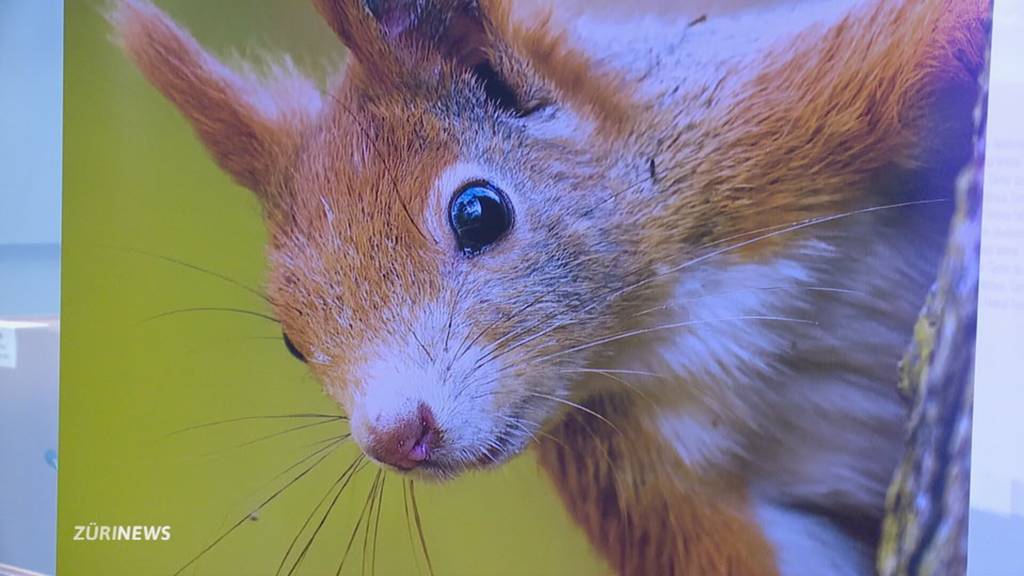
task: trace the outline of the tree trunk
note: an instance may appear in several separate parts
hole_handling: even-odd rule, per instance
[[[988,69],[980,77],[980,99],[975,111],[975,135],[974,158],[961,174],[956,187],[956,210],[953,218],[945,258],[915,328],[914,339],[900,364],[900,393],[912,404],[907,451],[888,492],[886,516],[877,560],[880,576],[964,575],[966,571],[974,362],[977,312],[982,189],[985,148],[985,110]]]

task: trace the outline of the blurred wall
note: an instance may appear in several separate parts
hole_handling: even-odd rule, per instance
[[[60,260],[62,55],[63,4],[61,0],[0,0],[0,207],[0,473],[0,574],[11,571],[10,567],[52,574],[55,568],[56,475],[58,355],[59,264]]]
[[[980,273],[972,442],[971,511],[968,538],[968,576],[1024,576],[1024,478],[1024,419],[1020,418],[1024,403],[1024,379],[1020,370],[1021,326],[1024,321],[1024,115],[1020,104],[1024,96],[1024,67],[1020,56],[1024,53],[1024,0],[995,0],[988,109]]]
[[[16,370],[0,366],[0,575],[6,574],[4,565],[50,574],[55,572],[57,404],[58,374],[57,366],[58,334],[55,324],[50,323],[8,331],[4,338],[13,336],[17,339],[18,359]],[[5,330],[4,321],[0,319],[0,330]]]
[[[0,97],[0,220],[0,316],[56,315],[59,301],[58,279],[60,226],[62,35],[62,0],[2,0],[0,4]]]

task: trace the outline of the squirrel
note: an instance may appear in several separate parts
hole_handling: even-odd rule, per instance
[[[988,40],[989,2],[977,0],[891,0],[806,2],[696,19],[601,20],[587,13],[564,23],[549,15],[518,16],[508,0],[313,0],[317,9],[349,52],[341,73],[325,91],[287,62],[260,76],[227,68],[148,0],[117,0],[110,14],[120,42],[144,76],[180,110],[219,166],[260,200],[268,233],[268,295],[289,346],[348,415],[353,438],[366,455],[391,470],[436,481],[504,463],[532,447],[573,518],[619,575],[863,576],[871,573],[888,483],[901,455],[908,415],[895,387],[897,364],[943,251],[955,175],[971,148],[971,115]]]

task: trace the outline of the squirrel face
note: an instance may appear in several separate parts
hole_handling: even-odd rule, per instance
[[[349,415],[353,436],[370,456],[393,467],[444,477],[466,468],[500,463],[515,455],[578,394],[571,387],[590,350],[564,355],[568,343],[584,344],[608,332],[611,303],[596,297],[609,287],[625,283],[631,263],[619,261],[628,251],[611,225],[612,195],[629,187],[628,178],[649,185],[646,165],[633,172],[611,160],[610,147],[593,145],[592,134],[606,121],[559,100],[548,82],[533,70],[528,58],[506,45],[496,45],[498,65],[483,60],[466,63],[450,58],[441,48],[388,53],[403,63],[394,77],[375,68],[373,57],[358,50],[332,100],[325,103],[319,124],[297,154],[276,211],[269,213],[271,276],[269,290],[286,333],[321,381]]]
[[[390,466],[432,477],[448,477],[466,468],[499,463],[515,455],[579,393],[571,387],[593,349],[585,345],[610,331],[618,300],[598,297],[642,272],[624,257],[636,249],[615,226],[615,196],[651,186],[646,162],[632,164],[609,135],[625,129],[625,97],[590,72],[585,58],[565,49],[545,27],[514,28],[502,3],[469,1],[375,2],[322,0],[316,6],[352,52],[343,77],[326,97],[290,68],[278,68],[270,79],[259,83],[227,71],[157,9],[141,1],[123,1],[112,15],[127,49],[150,80],[186,113],[220,165],[262,199],[269,236],[269,295],[290,351],[305,362],[349,415],[353,436],[368,455]]]
[[[881,2],[859,19],[843,19],[828,35],[824,50],[816,36],[805,36],[749,67],[732,63],[716,82],[694,77],[658,96],[680,101],[670,112],[658,108],[622,77],[594,64],[544,21],[519,26],[502,0],[315,0],[318,10],[351,52],[343,77],[325,94],[286,64],[259,80],[230,71],[146,0],[122,0],[111,15],[126,49],[147,78],[183,112],[220,166],[261,199],[269,235],[269,295],[289,346],[349,414],[353,437],[370,457],[393,467],[438,479],[512,458],[564,410],[595,390],[583,388],[581,372],[596,372],[618,335],[643,333],[642,311],[665,304],[671,285],[658,279],[708,255],[709,247],[735,245],[730,257],[763,261],[790,239],[780,233],[786,226],[877,204],[870,191],[888,185],[885,172],[939,163],[937,151],[918,145],[920,133],[943,129],[930,115],[945,84],[972,83],[983,50],[976,37],[953,33],[983,10],[981,1],[966,3],[963,13]],[[894,30],[905,31],[898,42],[875,42]]]
[[[372,456],[392,465],[412,467],[374,443],[407,443],[419,439],[391,438],[389,432],[423,407],[436,429],[429,456],[417,468],[447,473],[470,463],[491,463],[513,455],[572,393],[570,369],[581,366],[579,356],[555,354],[568,342],[585,343],[607,329],[608,306],[595,297],[617,280],[593,260],[614,260],[623,252],[598,221],[606,212],[587,214],[607,192],[580,199],[588,183],[515,170],[518,165],[544,166],[554,146],[528,134],[529,127],[481,125],[469,120],[463,126],[438,117],[429,109],[404,111],[366,121],[379,144],[395,147],[377,157],[371,143],[350,137],[356,127],[326,130],[299,160],[287,212],[271,217],[269,256],[272,264],[269,294],[289,339],[349,414],[354,436]],[[571,149],[558,152],[572,160],[588,152]],[[472,150],[473,142],[491,142],[492,150]]]

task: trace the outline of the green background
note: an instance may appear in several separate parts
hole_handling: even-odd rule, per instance
[[[253,317],[215,311],[147,318],[189,307],[231,307],[270,312],[259,298],[230,283],[153,256],[170,257],[258,287],[263,279],[263,231],[257,202],[215,168],[184,121],[118,52],[102,12],[103,2],[67,1],[65,31],[63,268],[58,557],[60,575],[172,574],[284,482],[276,474],[311,451],[310,443],[343,431],[337,423],[314,427],[243,446],[247,442],[304,423],[284,420],[250,421],[172,434],[176,430],[207,422],[242,417],[337,410],[301,365],[286,353],[275,324]],[[547,479],[530,454],[497,471],[472,475],[447,485],[418,485],[417,492],[435,574],[597,574],[607,572],[567,516]],[[307,2],[177,0],[159,3],[214,53],[250,59],[264,53],[290,52],[299,65],[321,79],[343,59],[341,48]],[[183,573],[200,575],[273,574],[307,514],[358,450],[351,444],[338,451]],[[297,574],[334,574],[373,477],[372,466],[345,492]],[[417,565],[406,524],[400,480],[391,475],[385,489],[376,566],[378,574],[417,574]],[[171,525],[170,542],[73,542],[75,525],[104,525]],[[361,533],[344,573],[361,573]]]

